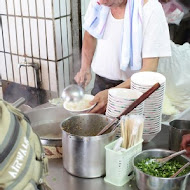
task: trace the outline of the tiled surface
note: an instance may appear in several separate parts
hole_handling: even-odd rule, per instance
[[[29,12],[30,16],[35,17],[36,17],[37,13],[36,8],[36,0],[28,0],[29,6]],[[19,6],[18,8],[18,13],[19,11]],[[20,0],[15,0],[18,1]],[[15,5],[16,7],[16,2]]]
[[[10,52],[10,47],[9,34],[8,23],[7,16],[3,16],[1,17],[2,21],[2,28],[0,26],[1,36],[2,34],[3,31],[3,37],[5,37],[3,39],[4,45],[4,49],[6,52]],[[2,32],[2,30],[3,28],[3,30]]]
[[[47,45],[46,47],[47,43],[46,38],[46,32],[45,21],[44,19],[40,19],[38,20],[39,32],[38,30],[39,34],[39,41],[40,53],[40,57],[43,59],[47,59]]]
[[[81,12],[82,24],[83,26],[84,21],[84,17],[89,4],[90,0],[82,0],[81,3]],[[84,30],[82,27],[82,34],[84,37]]]
[[[39,0],[35,1],[37,2],[37,16],[40,17],[44,18],[45,17],[44,10],[44,5],[43,1],[45,0]]]
[[[30,20],[32,31],[32,51],[33,57],[37,57],[35,58],[39,57],[40,53],[39,42],[39,38],[35,36],[38,36],[38,23],[37,19],[32,19]]]
[[[23,62],[23,58],[26,56],[28,63],[34,62],[39,64],[41,67],[42,88],[46,90],[51,90],[55,92],[62,90],[67,85],[70,83],[69,75],[70,71],[70,66],[69,57],[72,56],[72,42],[70,8],[70,0],[0,0],[0,15],[2,19],[2,30],[0,26],[0,58],[1,66],[0,64],[2,79],[30,86],[35,88],[35,77],[34,70],[30,67],[26,68],[24,67],[18,68],[18,64]]]
[[[88,5],[90,1],[91,0],[82,0],[81,3],[81,15],[84,16],[88,7]]]
[[[6,65],[5,58],[5,54],[0,52],[0,74],[2,78],[7,80],[7,76]]]
[[[31,35],[32,31],[30,30],[32,30],[30,26],[29,19],[27,18],[23,18],[23,22],[24,34],[23,32],[24,37],[25,53],[26,55],[30,57],[32,56],[31,43]]]
[[[52,0],[45,0],[45,17],[48,18],[53,18],[53,11],[52,4]],[[55,5],[55,0],[54,3]]]
[[[9,27],[10,32],[11,30],[10,35],[10,44],[12,45],[10,45],[12,53],[17,54],[17,46],[16,33],[16,29],[15,31],[16,27],[15,22],[15,18],[11,17],[8,17]]]
[[[16,83],[20,83],[20,78],[18,65],[19,59],[19,57],[15,55],[12,56],[13,62],[13,66],[14,76],[14,80]]]
[[[59,92],[60,90],[59,95],[60,97],[65,85],[65,80],[66,76],[65,78],[63,74],[62,74],[64,70],[64,63],[62,59],[62,61],[59,61],[57,65],[58,73],[58,78],[59,84],[58,82],[59,87],[58,85],[59,88]],[[63,60],[66,61],[68,59]]]
[[[54,44],[55,46],[54,39],[55,41],[54,37],[53,24],[54,23],[50,20],[46,20],[46,30],[47,38],[46,36],[47,42],[47,46],[48,60],[56,60],[55,57],[55,48]]]
[[[14,81],[14,79],[13,76],[14,78],[13,73],[13,65],[8,63],[12,63],[12,58],[10,54],[5,54],[6,63],[8,64],[6,64],[7,70],[8,80],[10,81]]]
[[[0,14],[6,14],[7,13],[6,8],[6,0],[0,0],[0,6],[1,4],[0,9]]]
[[[13,15],[14,13],[14,7],[13,0],[8,0],[6,1],[8,12],[9,15]],[[21,0],[21,1],[22,1],[23,0]]]
[[[52,90],[56,92],[58,88],[60,92],[70,83],[70,76],[72,60],[68,56],[72,55],[72,42],[70,8],[70,0],[8,0],[10,1],[0,0],[0,13],[2,17],[3,39],[2,38],[2,31],[0,31],[0,48],[1,72],[3,79],[12,81],[33,87],[35,87],[35,78],[33,69],[21,67],[19,71],[18,64],[19,63],[23,62],[23,55],[27,55],[27,60],[32,63],[32,61],[41,65],[41,70],[42,88],[46,90]],[[88,5],[90,0],[82,1],[81,9],[83,19]],[[90,85],[86,89],[86,91],[90,91],[93,85],[93,80]],[[8,18],[6,15],[6,5],[8,8]],[[8,52],[5,54],[1,52]],[[13,55],[8,53],[13,53]]]
[[[18,45],[18,54],[20,55],[24,55],[25,53],[24,54],[25,50],[24,51],[25,47],[24,40],[23,30],[23,26],[22,19],[20,17],[16,17],[16,27],[17,25],[16,29],[17,41],[19,42]]]
[[[3,99],[3,96],[2,87],[0,87],[0,98]]]
[[[49,62],[49,70],[50,68],[49,73],[49,77],[51,82],[50,85],[51,89],[50,87],[51,91],[52,91],[56,92],[57,90],[57,79],[56,75],[57,77],[56,72],[57,68],[55,67],[57,67],[57,63],[53,62]]]
[[[44,60],[42,60],[41,63],[41,71],[43,84],[42,82],[42,88],[46,90],[49,90],[50,86],[50,80],[48,72],[49,74],[49,62]]]

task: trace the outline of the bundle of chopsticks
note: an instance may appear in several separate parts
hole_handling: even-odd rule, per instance
[[[121,131],[121,136],[123,140],[122,141],[122,148],[126,148],[125,149],[129,148],[133,146],[142,140],[143,131],[144,121],[144,117],[140,115],[133,115],[127,116],[122,116],[122,117],[120,121]]]

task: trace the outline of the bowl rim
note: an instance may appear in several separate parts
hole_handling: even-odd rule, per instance
[[[176,122],[182,122],[189,123],[190,125],[190,120],[180,119],[174,119],[170,121],[169,124],[170,129],[171,129],[175,131],[181,132],[182,131],[190,131],[190,129],[184,129],[186,128],[181,129],[176,127],[177,126],[173,126],[173,123]]]
[[[106,118],[113,120],[113,119],[107,116],[102,114],[92,113],[88,114],[90,113],[84,113],[76,115],[75,115],[67,118],[60,123],[60,128],[62,132],[63,134],[63,132],[67,134],[70,138],[73,138],[77,140],[82,141],[87,140],[85,141],[92,140],[96,140],[100,139],[105,138],[114,134],[115,132],[116,134],[117,128],[110,132],[102,135],[96,136],[81,136],[72,134],[64,130],[63,129],[62,124],[66,121],[72,118],[72,117],[87,116],[91,115],[104,116]]]
[[[94,107],[95,107],[96,104],[94,104],[91,106],[85,109],[81,110],[72,110],[68,109],[66,105],[68,102],[65,101],[63,104],[64,109],[72,113],[82,113],[88,111],[89,111]],[[94,96],[90,94],[86,94],[83,96],[93,97],[94,99]]]
[[[158,151],[162,152],[164,151],[170,153],[175,153],[175,151],[165,149],[155,148],[154,149],[150,149],[144,150],[136,155],[133,159],[132,162],[132,166],[133,164],[134,169],[143,174],[149,177],[166,180],[167,178],[167,180],[171,180],[180,179],[190,175],[190,173],[188,173],[185,175],[173,178],[170,178],[158,177],[147,174],[142,171],[137,167],[135,166],[134,161],[136,157],[143,153],[154,151]],[[182,157],[186,159],[188,163],[189,161],[190,163],[190,158],[186,157],[188,156],[180,155]]]

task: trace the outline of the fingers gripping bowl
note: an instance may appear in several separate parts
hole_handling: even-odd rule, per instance
[[[94,108],[95,104],[91,105],[90,102],[91,101],[94,99],[94,96],[89,94],[85,94],[82,100],[75,102],[64,102],[63,107],[68,111],[73,114],[87,113],[92,109]]]

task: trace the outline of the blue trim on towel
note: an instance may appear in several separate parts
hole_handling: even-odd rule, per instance
[[[90,27],[92,27],[92,26],[95,22],[97,19],[97,17],[96,17],[91,24]]]

